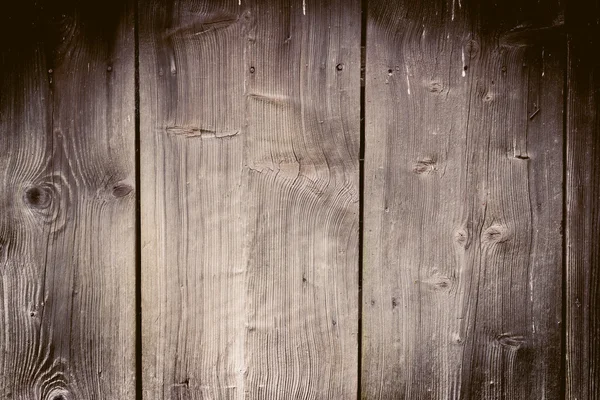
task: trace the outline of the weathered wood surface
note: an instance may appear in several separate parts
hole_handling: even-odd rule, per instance
[[[16,1],[0,15],[0,365],[0,398],[30,400],[111,399],[133,399],[135,395],[135,364],[134,267],[135,263],[134,78],[134,56],[133,10],[128,2],[112,1],[82,7],[71,1],[52,2]]]
[[[566,303],[566,374],[567,400],[600,400],[600,204],[600,60],[597,55],[600,44],[600,27],[598,17],[600,13],[600,2],[579,0],[568,3],[566,23],[569,31],[568,50],[568,68],[567,79],[568,87],[566,147],[567,156],[566,183]]]
[[[359,131],[360,5],[358,1],[182,1],[169,2],[142,0],[140,9],[141,146],[143,390],[146,399],[282,399],[347,399],[356,397],[358,368],[358,179]]]
[[[369,0],[367,35],[365,198],[362,395],[366,399],[559,399],[561,383],[561,298],[563,142],[563,101],[565,42],[561,34],[563,15],[558,5],[551,1],[510,2],[477,2],[454,0],[435,2]]]

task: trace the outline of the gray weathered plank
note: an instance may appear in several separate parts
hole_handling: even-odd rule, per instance
[[[561,35],[562,13],[558,4],[551,1],[477,2],[454,0],[433,2],[369,0],[367,35],[364,286],[364,347],[362,370],[363,397],[367,399],[539,399],[560,397],[562,212],[564,41]]]
[[[112,1],[84,6],[69,2],[17,1],[2,11],[0,26],[0,281],[0,394],[1,399],[135,399],[135,290],[134,53],[133,10],[129,2]]]
[[[234,1],[183,1],[167,2],[145,0],[140,3],[142,277],[144,398],[148,399],[224,399],[261,398],[343,399],[355,397],[357,384],[358,272],[358,201],[360,6],[358,0]]]
[[[600,400],[600,200],[600,61],[597,54],[600,43],[600,2],[581,0],[569,2],[566,22],[569,32],[567,127],[566,147],[567,155],[566,198],[566,325],[566,376],[567,400]]]

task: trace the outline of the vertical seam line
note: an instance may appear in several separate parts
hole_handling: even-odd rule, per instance
[[[142,293],[141,286],[141,195],[140,184],[141,180],[140,175],[140,83],[139,60],[139,7],[138,0],[133,0],[134,14],[134,52],[135,100],[135,174],[136,194],[135,219],[136,247],[135,280],[136,285],[135,292],[135,323],[136,327],[135,348],[135,372],[136,380],[135,391],[137,400],[143,400],[142,371],[142,320],[141,297]]]
[[[358,240],[359,244],[358,253],[358,301],[358,355],[357,366],[358,370],[357,381],[357,399],[362,399],[362,381],[363,333],[363,258],[364,254],[363,250],[364,240],[364,192],[365,170],[364,162],[365,154],[365,137],[366,133],[365,114],[365,98],[366,76],[366,40],[367,30],[368,0],[361,0],[361,15],[360,60],[360,138],[359,161],[359,227]]]

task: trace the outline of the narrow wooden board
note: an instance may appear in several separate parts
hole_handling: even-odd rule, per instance
[[[168,2],[145,0],[140,2],[141,149],[143,388],[145,399],[281,399],[342,399],[356,397],[358,366],[358,182],[360,83],[360,5],[358,1],[276,0],[247,1],[184,1]]]
[[[566,194],[566,304],[566,377],[567,399],[587,400],[600,400],[600,194],[600,61],[597,54],[600,43],[600,2],[581,0],[568,3],[567,25],[569,32],[568,71],[567,77],[568,89],[566,150],[567,155]]]
[[[83,6],[70,2],[19,1],[10,4],[0,18],[0,279],[0,398],[58,400],[83,399],[135,399],[135,190],[134,145],[135,137],[133,9],[130,2],[112,1]]]
[[[434,2],[370,0],[367,30],[365,200],[362,396],[366,399],[551,399],[560,397],[562,216],[564,40],[561,34],[563,16],[558,4],[548,1],[475,2],[455,0]]]

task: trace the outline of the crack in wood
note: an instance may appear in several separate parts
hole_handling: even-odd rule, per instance
[[[240,132],[239,130],[231,131],[218,131],[196,127],[172,126],[166,128],[166,132],[170,135],[176,136],[180,136],[188,138],[215,139],[231,138],[237,136]]]

